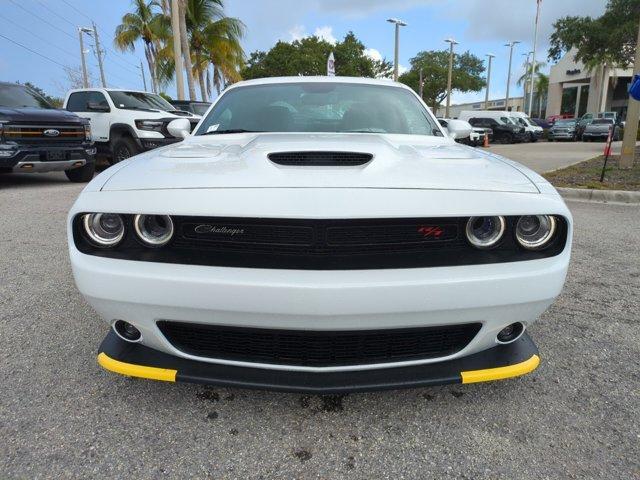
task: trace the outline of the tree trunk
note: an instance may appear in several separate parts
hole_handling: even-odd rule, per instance
[[[187,81],[190,100],[196,100],[195,84],[194,79],[189,45],[186,27],[186,0],[181,0],[179,12],[180,28],[179,36],[184,60],[184,65],[187,75]]]
[[[201,96],[202,101],[208,101],[207,98],[207,94],[205,84],[203,71],[200,67],[198,70],[198,79],[200,88]]]
[[[155,67],[155,63],[152,52],[149,45],[145,43],[144,49],[146,58],[147,60],[151,78],[151,83],[153,93],[157,93],[157,84]]]

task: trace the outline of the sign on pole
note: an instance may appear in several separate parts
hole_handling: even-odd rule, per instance
[[[335,76],[335,61],[333,52],[331,52],[328,58],[327,63],[327,76]]]

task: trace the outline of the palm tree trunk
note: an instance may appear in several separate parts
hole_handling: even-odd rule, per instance
[[[144,50],[145,52],[145,56],[147,60],[151,78],[152,91],[157,94],[157,82],[156,77],[155,64],[152,52],[149,45],[145,43]]]
[[[187,81],[190,100],[196,100],[195,84],[193,74],[193,69],[186,27],[186,0],[180,1],[179,17],[180,29],[179,34],[184,61],[184,65],[187,75]]]
[[[202,101],[208,101],[207,98],[206,88],[205,87],[204,76],[203,72],[201,68],[199,68],[197,74],[198,72],[198,78],[200,89],[201,97]]]

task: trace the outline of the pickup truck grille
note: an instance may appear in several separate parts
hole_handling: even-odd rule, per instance
[[[468,345],[481,328],[481,323],[471,323],[421,328],[337,331],[289,330],[231,327],[160,320],[157,325],[169,342],[182,352],[200,357],[257,363],[319,367],[397,362],[442,357],[456,353]]]
[[[40,125],[18,124],[9,124],[4,126],[3,136],[6,140],[24,144],[70,144],[81,143],[85,141],[85,133],[83,125]],[[59,133],[54,135],[54,131]],[[45,134],[48,130],[49,135]]]

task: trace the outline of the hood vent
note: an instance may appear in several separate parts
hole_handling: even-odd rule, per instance
[[[281,165],[294,166],[354,166],[363,165],[369,162],[374,156],[368,153],[346,152],[318,151],[301,151],[299,152],[281,152],[268,154],[268,158],[273,162]]]

